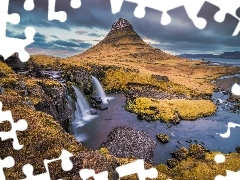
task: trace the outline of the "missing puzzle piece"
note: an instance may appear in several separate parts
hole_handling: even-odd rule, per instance
[[[160,23],[163,25],[167,25],[171,23],[171,18],[167,12],[171,10],[177,8],[181,6],[184,6],[189,17],[197,28],[202,29],[206,26],[206,20],[202,18],[197,17],[197,15],[202,6],[204,2],[204,0],[195,1],[187,0],[167,0],[169,1],[163,0],[150,0],[146,1],[142,0],[141,1],[137,0],[118,0],[120,1],[111,0],[112,13],[114,14],[119,12],[121,9],[123,2],[126,1],[138,4],[134,12],[134,15],[138,18],[143,18],[145,15],[145,9],[146,7],[152,9],[160,11],[163,13],[162,16]]]
[[[56,0],[48,0],[49,5],[48,6],[48,20],[50,21],[55,20],[59,20],[61,22],[65,22],[67,19],[67,15],[65,11],[62,11],[56,12],[55,9]],[[71,3],[70,4],[72,8],[76,9],[80,7],[81,5],[81,0],[71,0]]]
[[[13,120],[12,116],[11,111],[7,111],[3,112],[2,109],[2,102],[0,102],[0,123],[1,123],[5,121],[9,121],[11,124],[11,130],[7,132],[0,132],[0,138],[3,140],[9,139],[13,139],[13,148],[16,150],[22,149],[23,145],[20,145],[17,136],[16,131],[22,131],[26,130],[28,125],[27,124],[26,120],[22,119],[15,123]]]
[[[162,13],[162,17],[160,23],[163,25],[167,25],[171,23],[171,18],[168,13],[168,11],[172,10],[181,6],[184,6],[189,18],[191,19],[195,26],[199,29],[203,29],[205,28],[207,23],[206,19],[202,18],[198,16],[198,12],[202,9],[203,4],[207,2],[217,6],[219,7],[219,11],[214,14],[214,18],[216,22],[222,23],[225,19],[227,14],[229,14],[239,20],[240,20],[240,16],[237,12],[240,6],[240,1],[232,0],[227,1],[213,0],[200,0],[196,1],[188,0],[148,0],[149,1],[141,0],[111,0],[111,6],[113,15],[114,14],[118,13],[121,9],[123,2],[126,1],[137,4],[137,6],[134,12],[134,16],[138,18],[143,18],[145,15],[145,9],[146,7],[152,9],[163,12]],[[237,26],[236,26],[232,36],[235,36],[239,34],[240,28],[240,24],[239,22]]]
[[[25,33],[26,39],[23,40],[21,39],[6,37],[6,26],[8,22],[12,24],[18,24],[20,20],[20,16],[17,14],[8,14],[9,2],[9,0],[1,0],[0,3],[0,29],[0,53],[4,58],[5,59],[12,55],[13,53],[17,52],[19,55],[20,60],[24,62],[28,60],[30,56],[29,55],[25,50],[25,47],[34,42],[33,37],[35,34],[35,29],[31,27],[26,28]]]
[[[5,180],[5,176],[3,170],[3,168],[8,168],[13,167],[15,163],[13,158],[10,156],[6,157],[6,158],[2,160],[0,158],[0,178],[1,180]]]
[[[37,175],[33,175],[33,166],[29,164],[24,165],[23,167],[23,171],[26,176],[26,178],[21,180],[51,180],[49,172],[48,164],[55,161],[60,160],[62,161],[62,169],[65,171],[70,171],[73,167],[73,165],[70,159],[73,155],[67,151],[66,150],[62,150],[61,156],[58,158],[51,160],[44,160],[44,164],[46,171],[47,172]]]

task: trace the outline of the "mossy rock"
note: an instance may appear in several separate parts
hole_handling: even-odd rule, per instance
[[[193,144],[189,146],[189,156],[190,156],[196,159],[203,159],[205,158],[206,150],[207,152],[206,148],[205,148],[200,144]]]
[[[172,153],[171,153],[173,158],[174,158],[180,161],[184,159],[187,159],[188,155],[188,150],[186,148],[182,147],[183,148],[177,149]]]
[[[173,168],[177,166],[179,163],[179,161],[177,160],[178,159],[172,158],[167,160],[167,164],[169,168]]]
[[[237,153],[240,153],[240,146],[237,146],[235,149]]]
[[[159,141],[160,139],[160,142],[164,143],[162,144],[168,143],[170,139],[168,135],[164,134],[158,134],[156,135],[158,139]]]

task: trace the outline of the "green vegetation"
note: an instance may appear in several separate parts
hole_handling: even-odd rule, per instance
[[[13,73],[13,70],[6,64],[0,61],[0,77],[6,76],[8,74]]]
[[[187,159],[179,161],[177,166],[173,168],[170,168],[165,165],[161,164],[156,166],[157,170],[162,173],[166,174],[168,178],[171,178],[175,180],[194,180],[192,179],[201,180],[210,180],[214,179],[217,175],[221,175],[226,176],[226,170],[230,170],[235,172],[239,171],[240,167],[239,161],[240,155],[240,154],[237,153],[225,154],[226,160],[224,163],[218,164],[214,161],[214,156],[219,153],[215,152],[213,153],[206,153],[204,158],[202,159],[197,159],[189,156]]]
[[[137,114],[138,114],[142,115],[146,117],[150,117],[151,120],[160,120],[164,122],[170,122],[178,118],[186,120],[194,120],[200,117],[208,116],[214,114],[216,110],[216,106],[215,105],[212,101],[208,100],[185,100],[181,99],[163,100],[156,100],[148,98],[136,98],[136,99],[132,101],[128,101],[127,106],[126,104],[126,109]]]
[[[134,72],[128,71],[124,69],[120,68],[122,69],[115,70],[111,70],[111,69],[106,72],[105,77],[103,81],[103,84],[107,92],[108,91],[125,91],[128,89],[128,85],[130,84],[134,84],[146,86],[151,86],[157,88],[159,92],[160,91],[167,92],[171,94],[183,94],[190,97],[192,96],[196,96],[198,92],[196,92],[191,89],[185,87],[185,86],[171,82],[160,81],[154,78],[150,75]]]

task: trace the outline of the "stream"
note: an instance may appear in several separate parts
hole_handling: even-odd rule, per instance
[[[200,118],[194,121],[186,121],[182,120],[180,124],[168,126],[170,125],[159,121],[148,122],[143,120],[138,120],[135,114],[124,110],[124,106],[126,99],[123,94],[109,94],[109,96],[113,97],[107,105],[109,109],[102,111],[98,111],[94,117],[83,124],[79,124],[77,119],[73,119],[72,123],[76,139],[86,147],[94,150],[99,148],[101,143],[107,141],[107,136],[115,127],[122,126],[130,127],[136,130],[141,130],[147,133],[151,138],[157,142],[154,152],[153,163],[154,165],[162,163],[162,164],[166,164],[168,158],[171,158],[170,153],[179,147],[187,147],[192,143],[200,143],[206,148],[212,151],[216,151],[225,153],[234,152],[237,145],[240,145],[240,140],[239,135],[240,129],[237,127],[231,129],[231,136],[228,138],[221,138],[218,133],[225,133],[227,130],[227,123],[232,122],[240,124],[240,117],[238,113],[233,113],[229,110],[233,105],[233,103],[227,102],[228,95],[226,95],[222,92],[214,92],[212,98],[215,103],[219,100],[218,108],[215,115],[204,118]],[[169,143],[163,144],[156,139],[156,134],[163,133],[169,135],[170,139]]]

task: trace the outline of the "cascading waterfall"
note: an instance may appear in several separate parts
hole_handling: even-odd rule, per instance
[[[75,115],[75,122],[76,120],[79,124],[80,123],[82,119],[82,124],[84,124],[83,120],[84,121],[86,121],[91,119],[96,116],[91,115],[90,110],[91,110],[89,105],[82,93],[76,86],[72,86],[75,91],[75,92],[77,96],[76,108]]]
[[[97,94],[100,98],[101,96],[102,102],[105,104],[109,102],[107,101],[113,98],[111,97],[107,97],[100,82],[99,83],[98,79],[93,76],[92,75],[92,79],[97,91]]]

